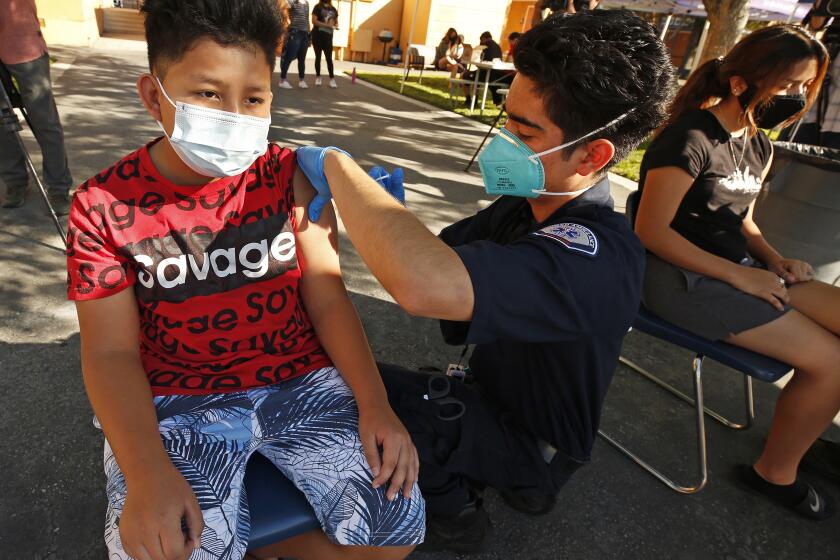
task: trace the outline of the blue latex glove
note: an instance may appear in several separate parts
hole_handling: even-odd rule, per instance
[[[389,174],[383,166],[375,166],[367,173],[392,196],[398,201],[405,206],[404,176],[404,172],[402,168],[397,167]]]
[[[324,160],[327,152],[333,150],[344,154],[352,158],[347,152],[335,147],[322,147],[308,146],[296,149],[296,157],[298,166],[310,181],[317,193],[311,202],[308,209],[309,219],[314,222],[318,220],[324,207],[332,198],[324,170]]]

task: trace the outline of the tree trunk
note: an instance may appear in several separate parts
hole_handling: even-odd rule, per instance
[[[749,15],[749,0],[703,0],[710,24],[706,44],[701,59],[700,64],[710,59],[726,55],[739,39],[746,25]]]

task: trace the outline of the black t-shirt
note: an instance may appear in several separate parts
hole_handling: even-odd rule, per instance
[[[524,429],[581,462],[588,459],[598,427],[603,400],[617,365],[622,340],[639,310],[645,252],[623,216],[613,211],[608,181],[604,181],[562,207],[543,223],[536,224],[526,199],[503,196],[481,212],[444,229],[439,237],[457,252],[471,276],[475,297],[472,322],[440,321],[445,341],[450,344],[476,344],[469,364],[480,387]]]
[[[335,25],[337,23],[338,13],[335,6],[318,3],[313,9],[312,14],[317,19],[323,22]],[[334,29],[316,26],[317,30],[331,34],[333,33]]]
[[[481,54],[481,60],[490,62],[494,59],[502,59],[502,52],[501,48],[497,42],[490,40]]]
[[[641,165],[639,186],[643,190],[647,172],[652,169],[673,166],[686,171],[694,180],[682,201],[671,224],[672,228],[701,249],[737,263],[747,256],[747,242],[740,228],[750,206],[760,192],[762,175],[772,156],[772,147],[766,135],[760,131],[753,138],[733,137],[708,110],[697,110],[688,113],[660,133],[651,143],[646,152]],[[736,170],[736,162],[740,162],[740,171]]]

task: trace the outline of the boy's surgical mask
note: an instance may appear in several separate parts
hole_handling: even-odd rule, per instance
[[[186,165],[195,172],[208,177],[236,176],[247,170],[254,161],[267,150],[267,136],[271,122],[271,118],[261,118],[188,104],[179,101],[174,103],[164,89],[159,79],[155,77],[160,89],[167,101],[176,108],[173,132],[168,135],[161,122],[157,122],[166,135],[173,149]]]
[[[603,126],[578,138],[537,154],[521,140],[506,129],[502,129],[481,153],[478,159],[486,191],[490,195],[503,195],[536,198],[542,195],[573,196],[588,190],[591,186],[579,190],[564,192],[550,192],[545,190],[545,171],[540,157],[561,150],[592,136],[618,123],[629,115],[632,110],[619,116]]]

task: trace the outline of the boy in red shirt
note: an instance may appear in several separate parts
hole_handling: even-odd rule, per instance
[[[242,487],[246,461],[255,450],[268,458],[306,494],[324,528],[254,552],[258,556],[404,558],[424,537],[425,509],[416,485],[418,458],[407,432],[391,410],[359,320],[344,288],[338,260],[336,218],[330,206],[317,224],[309,221],[304,211],[315,192],[297,168],[293,151],[267,142],[271,102],[271,74],[282,23],[275,0],[146,0],[144,8],[150,70],[136,82],[141,100],[165,134],[85,182],[76,192],[69,219],[68,296],[76,302],[82,340],[82,367],[88,394],[104,433],[108,504],[105,536],[111,559],[244,558],[249,532],[247,500]]]

